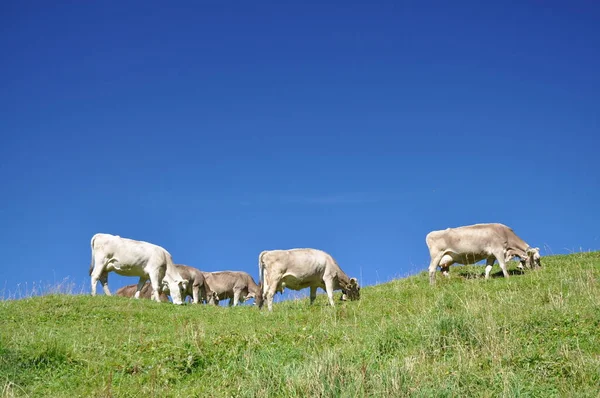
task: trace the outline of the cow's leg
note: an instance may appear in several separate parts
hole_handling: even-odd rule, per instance
[[[99,280],[101,282],[105,295],[110,296],[111,296],[111,293],[108,287],[108,273],[106,272],[104,272],[100,275]]]
[[[485,275],[485,279],[489,279],[489,276],[493,266],[495,259],[495,257],[491,256],[486,259]]]
[[[141,291],[145,284],[148,278],[144,276],[141,276],[139,279],[134,297],[135,299],[139,299],[141,292]]]
[[[98,281],[92,275],[91,280],[91,295],[94,296],[96,295],[96,286]]]
[[[241,291],[239,290],[234,290],[234,295],[232,301],[233,299],[233,306],[237,306],[240,301]]]
[[[267,303],[268,309],[270,311],[272,311],[274,294],[275,296],[277,289],[277,284],[271,284],[265,296],[265,299]]]
[[[206,288],[205,284],[202,284],[199,288],[199,292],[198,303],[201,304],[207,301],[207,295]]]
[[[264,296],[265,301],[266,299],[268,310],[271,311],[272,311],[273,301],[274,292],[272,293],[270,289],[269,292],[268,290]]]
[[[439,264],[444,254],[445,253],[441,253],[441,254],[431,258],[430,264],[428,269],[429,273],[429,277],[430,285],[434,285],[435,283],[435,274],[437,267]]]
[[[317,286],[310,286],[310,304],[312,305],[314,302],[316,298],[317,290]]]
[[[149,275],[152,288],[152,299],[157,302],[161,302],[160,297],[160,292],[162,292],[162,285],[161,287],[162,280],[159,273],[158,272],[156,273],[152,273]]]
[[[263,272],[265,283],[264,293],[265,291],[264,299],[266,300],[269,311],[272,311],[274,297],[278,289],[278,284],[282,283],[283,273],[273,273],[273,275],[267,273],[266,268]]]
[[[91,279],[91,295],[94,296],[96,295],[96,290],[97,282],[100,281],[102,285],[104,291],[106,295],[111,295],[109,290],[108,289],[108,285],[107,281],[108,277],[107,273],[100,273],[100,275],[98,275],[92,274]]]
[[[94,265],[92,269],[90,274],[91,280],[91,295],[95,296],[96,294],[97,281],[101,281],[105,294],[110,295],[110,291],[108,290],[108,286],[107,282],[108,276],[106,269],[107,264],[104,258],[100,256],[96,256],[94,259]]]
[[[96,295],[96,291],[98,279],[99,279],[99,275],[94,275],[94,274],[93,270],[91,276],[91,295],[94,296]]]
[[[325,280],[325,287],[328,298],[331,306],[334,307],[335,307],[333,296],[334,286],[333,282],[334,282],[332,278],[327,278],[329,279]]]
[[[266,297],[266,295],[269,290],[270,286],[268,282],[269,278],[268,277],[267,270],[265,267],[262,271],[262,279],[260,283],[260,287],[262,290],[263,297],[267,298]]]
[[[193,285],[192,288],[192,303],[194,304],[198,304],[200,299],[200,291],[201,289],[199,285]]]
[[[509,276],[506,265],[504,255],[502,254],[495,256],[502,270],[503,274],[505,278],[509,278]]]
[[[91,292],[92,296],[96,296],[96,286],[98,281],[100,281],[102,285],[104,293],[109,296],[111,295],[110,291],[108,287],[108,272],[104,272],[104,266],[98,266],[93,269],[91,277]]]

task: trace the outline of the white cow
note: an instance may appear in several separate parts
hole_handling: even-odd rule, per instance
[[[300,290],[310,286],[310,303],[312,304],[316,297],[316,292],[318,287],[326,291],[330,304],[334,307],[333,291],[341,289],[343,294],[342,299],[358,300],[360,296],[360,288],[356,278],[349,278],[342,270],[332,256],[325,252],[317,249],[304,248],[299,249],[263,251],[259,256],[259,266],[260,284],[263,290],[263,296],[267,302],[269,311],[272,311],[273,298],[277,290],[282,292],[284,287],[294,290]]]
[[[430,232],[426,237],[426,243],[429,249],[431,259],[429,267],[430,284],[434,285],[436,268],[440,265],[443,275],[449,276],[448,267],[454,263],[465,264],[474,264],[486,258],[485,278],[489,280],[489,275],[495,260],[497,260],[502,270],[504,277],[510,277],[506,268],[506,263],[516,256],[521,259],[521,267],[525,265],[530,268],[541,267],[539,248],[533,248],[516,235],[513,230],[505,225],[497,223],[478,224]]]
[[[153,291],[152,296],[155,301],[160,302],[159,293],[161,292],[163,278],[168,281],[172,298],[174,304],[183,304],[182,294],[187,289],[187,281],[182,278],[173,264],[172,257],[164,248],[147,242],[134,240],[108,234],[98,233],[91,238],[92,259],[89,272],[91,279],[91,295],[96,296],[96,285],[99,280],[102,284],[105,295],[111,295],[108,285],[108,272],[115,272],[120,275],[129,276],[139,276],[139,281],[134,297],[138,299],[146,281],[150,279]]]

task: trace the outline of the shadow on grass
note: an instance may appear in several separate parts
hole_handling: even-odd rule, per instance
[[[461,270],[456,274],[460,277],[464,279],[484,279],[485,275],[485,271],[467,270]],[[509,276],[520,275],[525,274],[525,271],[518,269],[509,269],[508,272]],[[495,278],[504,277],[502,270],[489,274],[491,278]]]

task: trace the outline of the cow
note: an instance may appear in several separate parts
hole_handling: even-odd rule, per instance
[[[181,293],[187,289],[187,281],[182,278],[174,266],[172,257],[168,251],[157,245],[147,242],[134,240],[110,234],[98,233],[91,238],[92,259],[89,271],[91,278],[91,295],[96,296],[96,285],[99,280],[102,284],[105,295],[111,295],[108,285],[108,273],[113,272],[125,276],[138,276],[139,280],[134,298],[138,299],[145,282],[149,279],[153,290],[152,295],[155,301],[160,302],[159,294],[161,290],[163,280],[166,276],[168,281],[172,298],[174,304],[183,304]]]
[[[300,290],[310,286],[310,305],[316,298],[316,292],[319,287],[326,291],[330,305],[334,308],[333,291],[342,289],[342,299],[360,300],[360,287],[357,279],[348,277],[342,270],[332,256],[321,250],[309,248],[296,248],[296,249],[263,251],[259,256],[259,267],[260,283],[262,287],[263,297],[268,306],[268,310],[272,312],[273,297],[277,291],[283,291],[284,287],[294,290]]]
[[[449,266],[455,263],[464,264],[473,264],[486,259],[485,278],[488,279],[494,263],[497,259],[505,278],[509,277],[505,263],[515,257],[519,257],[521,261],[520,267],[536,268],[541,267],[539,248],[530,246],[515,234],[513,230],[505,225],[498,223],[487,223],[485,224],[477,224],[429,232],[426,236],[426,243],[430,251],[429,279],[431,285],[435,284],[435,273],[438,265],[444,275],[449,277]]]
[[[263,299],[261,288],[256,283],[252,276],[245,272],[241,271],[219,271],[215,272],[203,272],[208,287],[212,293],[207,300],[209,304],[217,304],[221,300],[229,299],[229,306],[235,306],[253,297],[257,306],[262,307]]]
[[[188,281],[187,288],[183,293],[183,302],[190,296],[193,304],[197,304],[207,300],[212,293],[205,282],[205,278],[203,272],[196,268],[181,264],[174,264],[181,277]],[[168,294],[170,293],[168,277],[163,280],[163,291]]]
[[[122,287],[116,291],[116,296],[127,297],[133,297],[137,290],[137,284],[127,285]],[[140,298],[147,299],[152,299],[152,290],[150,282],[146,282],[140,292]],[[161,302],[168,302],[170,301],[167,295],[162,291],[159,295]]]

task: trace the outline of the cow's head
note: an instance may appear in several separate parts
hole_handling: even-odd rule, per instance
[[[260,283],[258,286],[258,291],[254,294],[251,293],[247,298],[253,297],[254,299],[254,305],[257,305],[259,309],[262,309],[264,303],[264,299],[262,290],[262,286]]]
[[[360,287],[356,278],[351,278],[349,282],[346,287],[347,288],[342,289],[342,293],[341,300],[344,301],[348,299],[353,300],[351,301],[359,300],[360,298]]]
[[[532,269],[535,268],[540,268],[541,266],[541,262],[540,249],[536,247],[534,248],[529,247],[526,251],[527,256],[527,260],[526,265],[527,266]]]
[[[184,303],[189,282],[187,279],[177,278],[172,278],[165,276],[162,283],[162,291],[171,296],[173,304],[180,305]]]
[[[216,292],[212,291],[209,293],[207,293],[207,304],[214,305],[218,305],[220,300],[218,295]]]

